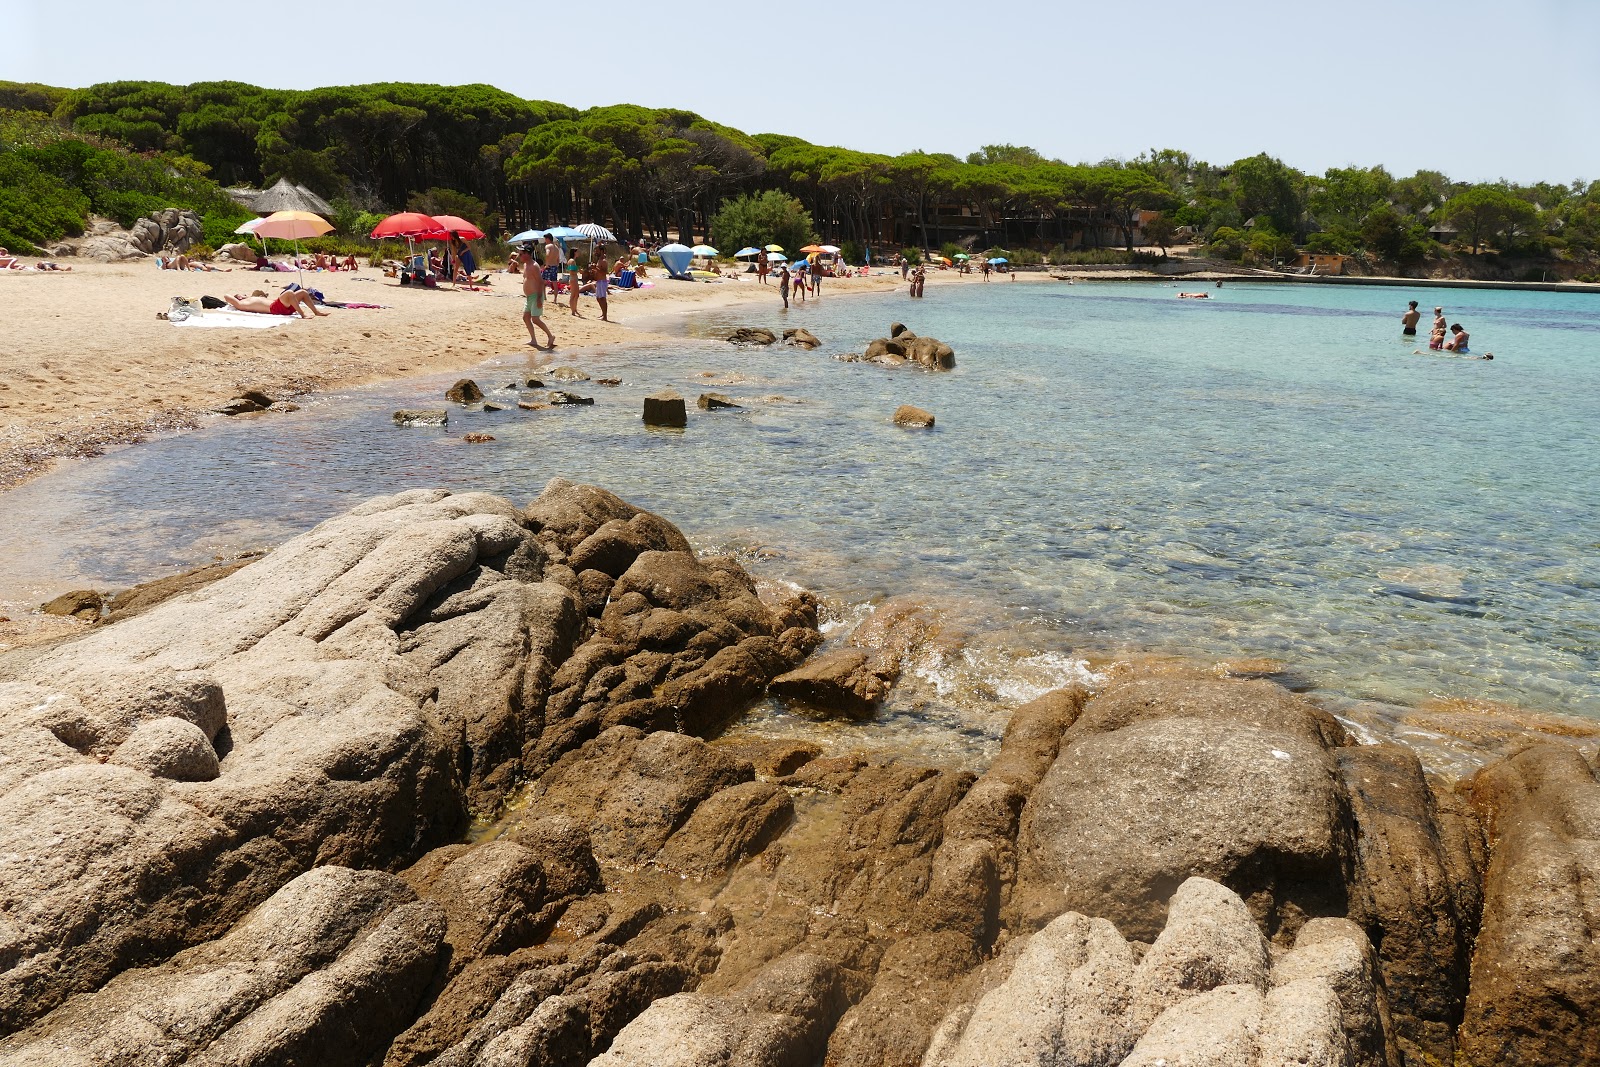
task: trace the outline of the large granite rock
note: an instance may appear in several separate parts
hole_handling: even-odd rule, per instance
[[[1460,1044],[1461,1059],[1470,1064],[1600,1064],[1600,943],[1596,936],[1600,896],[1600,781],[1575,748],[1541,743],[1481,771],[1471,781],[1472,802],[1482,816],[1489,848],[1489,864],[1484,886],[1482,925],[1474,952]]]
[[[1248,1067],[1311,1064],[1340,1067],[1364,1061],[1352,1057],[1348,1033],[1371,1020],[1379,994],[1373,969],[1353,972],[1305,960],[1300,946],[1273,961],[1268,945],[1241,898],[1216,882],[1192,877],[1172,897],[1166,927],[1142,956],[1108,921],[1068,912],[1006,951],[979,977],[977,999],[952,1009],[934,1035],[923,1059],[924,1067],[1087,1065],[1232,1064]],[[1319,931],[1319,946],[1334,942],[1345,959],[1368,960],[1372,951],[1359,927],[1345,923]]]
[[[1355,850],[1352,820],[1332,750],[1348,740],[1336,720],[1267,682],[1152,681],[1132,682],[1093,700],[1065,737],[1060,756],[1029,801],[1021,842],[1030,875],[1042,892],[1030,905],[1039,918],[1067,909],[1112,920],[1125,934],[1144,940],[1156,936],[1164,902],[1180,882],[1194,874],[1220,881],[1244,897],[1259,922],[1275,937],[1291,938],[1307,916],[1345,916]]]
[[[181,952],[160,966],[126,971],[98,990],[77,997],[36,1025],[0,1043],[0,1062],[19,1064],[101,1064],[110,1067],[187,1063],[364,1065],[413,1017],[443,954],[446,921],[437,905],[420,901],[401,881],[387,874],[324,865],[290,881],[219,940]]]
[[[704,727],[733,713],[816,645],[815,606],[807,597],[770,609],[731,560],[699,561],[675,528],[603,491],[556,481],[525,511],[490,495],[416,491],[370,501],[226,577],[74,641],[10,663],[0,675],[0,852],[13,858],[0,873],[0,1031],[26,1026],[77,994],[97,989],[117,974],[218,936],[289,881],[316,865],[395,868],[461,836],[471,811],[493,812],[513,785],[612,725]]]

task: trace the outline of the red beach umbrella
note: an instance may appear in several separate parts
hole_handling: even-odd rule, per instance
[[[445,231],[454,233],[467,240],[477,240],[482,239],[486,236],[481,229],[466,219],[451,215],[441,215],[431,217]]]
[[[387,217],[375,227],[371,234],[372,239],[399,238],[430,240],[441,240],[447,237],[446,228],[441,225],[437,218],[417,212],[404,212]]]

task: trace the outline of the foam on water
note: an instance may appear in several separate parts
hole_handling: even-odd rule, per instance
[[[1230,284],[1207,301],[1179,301],[1166,286],[989,284],[904,296],[824,298],[788,314],[767,306],[703,315],[677,342],[560,355],[621,387],[569,386],[597,399],[594,408],[496,412],[453,409],[448,430],[393,427],[393,409],[437,405],[448,379],[420,379],[315,399],[301,413],[225,420],[38,480],[0,502],[0,610],[78,586],[117,587],[237,550],[270,545],[375,494],[423,485],[485,489],[525,502],[553,475],[602,485],[677,522],[701,549],[732,553],[762,581],[816,590],[829,642],[844,641],[886,598],[912,596],[937,604],[943,637],[915,650],[877,729],[919,738],[932,756],[987,750],[1012,707],[1061,683],[1098,684],[1087,663],[1130,649],[1209,660],[1254,657],[1277,660],[1333,702],[1402,708],[1438,698],[1467,698],[1600,717],[1600,327],[1600,297],[1566,294]],[[957,348],[958,369],[945,375],[838,362],[898,319]],[[1413,355],[1395,320],[1412,296],[1466,324],[1493,363]],[[638,419],[643,396],[664,387],[729,392],[742,409],[692,415],[687,430],[646,430]],[[825,341],[822,351],[735,348],[712,338],[719,327],[805,325]],[[487,390],[550,368],[519,352],[476,374]],[[905,432],[888,421],[901,402],[935,412],[933,432]],[[769,704],[740,729],[772,728],[794,711]],[[861,726],[822,727],[841,743],[871,740]],[[466,431],[492,432],[495,444],[462,445]]]

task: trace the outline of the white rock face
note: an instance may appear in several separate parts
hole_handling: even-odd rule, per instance
[[[1068,912],[1035,934],[1011,957],[1009,974],[974,1003],[952,1010],[935,1034],[922,1067],[1154,1067],[1201,1065],[1212,1067],[1350,1067],[1363,1062],[1352,1055],[1348,1032],[1369,1030],[1379,1020],[1369,944],[1357,925],[1346,920],[1316,920],[1300,945],[1273,964],[1268,946],[1239,896],[1214,881],[1191,877],[1172,895],[1166,927],[1141,960],[1109,922]]]

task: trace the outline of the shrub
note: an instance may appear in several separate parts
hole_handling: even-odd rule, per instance
[[[952,259],[965,251],[962,247],[954,242],[945,242],[941,247],[941,254],[946,258]]]
[[[1011,263],[1015,265],[1038,265],[1043,263],[1045,257],[1039,251],[1031,249],[1018,249],[1010,258]]]
[[[921,264],[923,259],[921,250],[913,248],[904,248],[899,252],[904,261],[913,266]]]
[[[710,226],[712,243],[726,249],[735,249],[748,246],[761,247],[773,243],[781,245],[790,253],[815,241],[813,220],[800,201],[777,190],[769,190],[758,194],[749,194],[725,200],[712,218]]]

